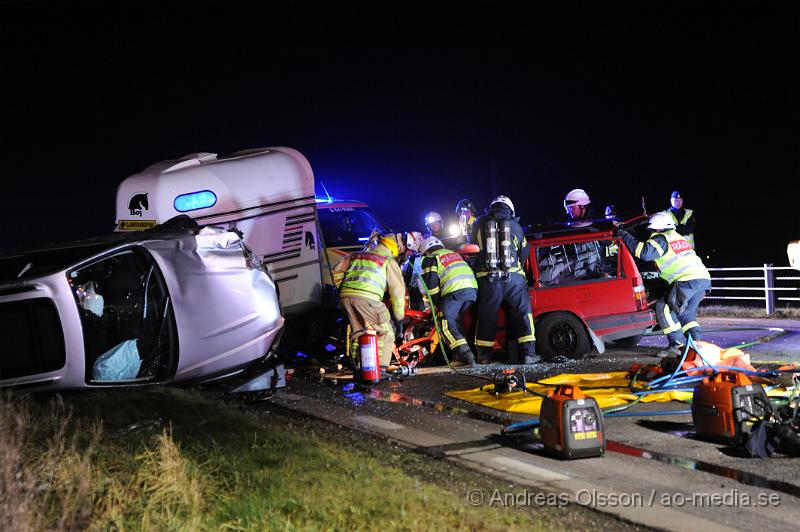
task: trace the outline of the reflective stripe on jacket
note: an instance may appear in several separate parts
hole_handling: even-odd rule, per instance
[[[684,214],[681,220],[679,220],[672,209],[666,209],[665,213],[669,214],[673,220],[676,226],[682,226],[686,225],[689,221],[693,214],[693,210],[689,209],[684,209]],[[681,233],[693,249],[695,248],[694,237],[693,233],[688,232],[686,233]]]
[[[475,275],[470,267],[463,259],[459,253],[445,249],[440,249],[429,254],[428,256],[435,259],[435,266],[423,269],[423,275],[430,272],[435,268],[439,280],[438,291],[439,295],[443,296],[465,288],[472,288],[477,289],[478,285],[476,280]],[[429,290],[433,291],[435,289],[429,286]]]
[[[697,279],[710,279],[710,275],[700,258],[691,247],[685,237],[673,230],[655,233],[646,243],[642,243],[636,248],[649,244],[660,251],[660,256],[654,259],[655,263],[659,270],[659,276],[670,284],[678,281],[685,281]],[[662,245],[666,240],[666,246]]]
[[[340,296],[345,297],[349,296],[364,297],[378,301],[382,301],[387,285],[386,267],[391,258],[378,253],[368,252],[359,252],[351,255],[349,266],[344,276],[340,290]]]

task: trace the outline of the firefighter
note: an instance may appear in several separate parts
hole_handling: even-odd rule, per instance
[[[668,348],[660,352],[659,357],[681,355],[686,336],[696,341],[701,337],[701,328],[696,319],[696,312],[700,303],[711,288],[710,275],[699,256],[693,250],[686,239],[676,231],[673,218],[664,212],[658,212],[649,217],[648,227],[653,233],[647,241],[642,242],[622,228],[617,228],[615,233],[622,238],[625,244],[635,257],[645,261],[654,261],[659,271],[659,276],[669,284],[666,294],[656,304],[657,320],[669,342]]]
[[[425,237],[434,236],[440,239],[444,238],[444,224],[443,219],[440,213],[435,211],[429,211],[425,217],[425,221],[427,232]]]
[[[563,204],[569,219],[567,224],[576,225],[583,224],[593,219],[593,212],[591,208],[591,200],[587,193],[582,189],[572,189],[565,197]]]
[[[422,256],[422,278],[433,306],[440,313],[442,334],[449,350],[455,357],[459,365],[473,366],[475,362],[474,354],[459,328],[460,317],[470,310],[477,298],[478,283],[472,270],[459,253],[445,249],[442,241],[435,237],[429,237],[421,243],[419,250]]]
[[[424,240],[422,234],[416,231],[410,231],[405,233],[405,244],[406,250],[404,259],[401,265],[401,270],[403,277],[404,283],[407,287],[409,299],[409,308],[415,310],[425,310],[425,304],[422,293],[419,286],[419,276],[415,267],[415,262],[419,260],[419,246]]]
[[[400,330],[400,322],[404,319],[405,287],[399,266],[394,259],[399,254],[396,235],[381,235],[368,250],[351,254],[336,265],[333,271],[333,280],[339,288],[340,308],[347,316],[351,327],[350,344],[350,353],[356,353],[358,349],[358,337],[371,328],[377,331],[379,336],[379,359],[381,367],[385,369],[390,364],[393,350],[396,330]],[[392,310],[392,317],[383,301],[384,294],[388,288]]]
[[[680,191],[676,190],[672,192],[670,200],[671,208],[665,211],[673,220],[677,232],[682,235],[693,249],[695,248],[694,235],[696,220],[693,209],[683,209],[683,198]]]
[[[476,212],[476,207],[469,199],[465,198],[460,200],[456,206],[455,213],[459,218],[459,224],[463,236],[469,237],[472,231],[472,228],[476,220],[475,214]]]
[[[612,265],[604,259],[613,255],[608,246],[602,246],[596,241],[583,243],[578,243],[573,245],[576,256],[573,269],[570,273],[572,278],[577,281],[595,279],[611,275]],[[584,189],[573,189],[565,196],[563,204],[568,217],[567,225],[575,227],[585,227],[591,225],[594,215],[590,198]]]
[[[477,219],[473,227],[472,241],[480,246],[476,267],[476,275],[478,282],[478,315],[475,344],[478,350],[478,362],[483,364],[490,363],[496,333],[498,312],[501,304],[506,303],[506,318],[517,336],[518,352],[525,364],[536,363],[539,359],[535,350],[535,337],[530,298],[525,274],[522,266],[528,257],[529,247],[523,231],[515,216],[514,206],[509,198],[501,195],[495,198],[490,204],[486,214]]]

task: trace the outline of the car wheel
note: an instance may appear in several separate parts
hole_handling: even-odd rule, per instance
[[[614,346],[618,347],[629,348],[637,347],[642,337],[642,334],[632,336],[618,339],[613,341]]]
[[[564,356],[578,360],[591,351],[591,343],[583,323],[573,315],[565,313],[553,313],[542,317],[536,326],[537,348],[537,353],[546,360],[559,356]]]

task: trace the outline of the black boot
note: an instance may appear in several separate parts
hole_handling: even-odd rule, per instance
[[[457,361],[461,363],[460,365],[467,366],[475,366],[475,357],[469,345],[464,344],[464,345],[459,346],[454,350],[454,354]]]
[[[535,364],[541,362],[541,357],[536,354],[535,346],[535,342],[531,342],[529,347],[527,348],[523,359],[523,363],[527,365],[528,364]]]

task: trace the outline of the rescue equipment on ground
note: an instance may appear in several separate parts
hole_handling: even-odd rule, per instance
[[[560,385],[543,400],[540,418],[540,437],[546,449],[564,459],[568,459],[603,456],[605,449],[605,441],[602,414],[596,400],[585,395],[579,387],[570,385]]]
[[[524,375],[519,369],[505,369],[495,373],[493,380],[494,386],[490,393],[498,394],[514,392],[520,391],[524,392],[528,392]]]
[[[377,384],[380,380],[380,369],[378,353],[378,340],[376,331],[371,329],[366,329],[358,339],[360,360],[359,381],[363,384]]]
[[[692,409],[692,416],[697,436],[727,443],[742,443],[745,434],[750,432],[753,423],[769,415],[772,410],[766,393],[760,384],[754,384],[746,375],[736,372],[725,371],[717,373],[714,377],[704,379],[694,390]]]

